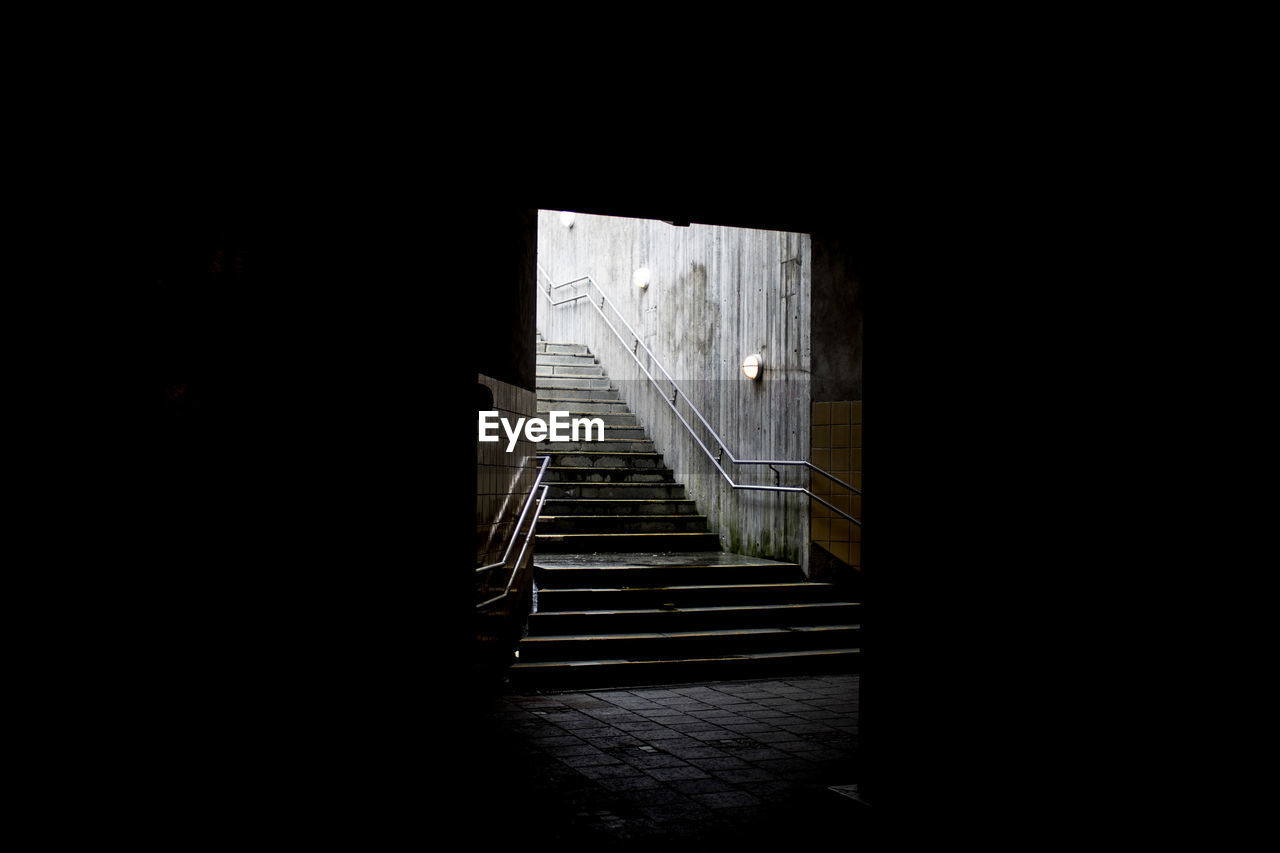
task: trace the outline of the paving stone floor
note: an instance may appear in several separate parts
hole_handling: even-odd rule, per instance
[[[833,675],[795,678],[500,696],[488,712],[489,752],[479,758],[503,769],[503,787],[489,789],[497,812],[525,827],[507,829],[515,836],[564,843],[614,846],[680,842],[795,840],[819,833],[838,837],[855,831],[864,807],[832,788],[855,784],[858,731],[858,675]]]

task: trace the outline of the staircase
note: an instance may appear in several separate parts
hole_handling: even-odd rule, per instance
[[[583,345],[545,342],[539,334],[537,361],[538,415],[567,410],[572,418],[603,418],[604,441],[544,442],[539,453],[552,456],[545,477],[549,493],[536,531],[534,564],[535,608],[510,673],[512,685],[539,688],[671,683],[856,669],[859,653],[859,603],[843,599],[829,584],[807,582],[798,564],[726,553],[673,474],[590,352]]]

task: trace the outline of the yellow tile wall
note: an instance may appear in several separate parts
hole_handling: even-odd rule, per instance
[[[859,490],[862,486],[862,401],[813,402],[811,416],[811,463]],[[810,500],[811,540],[851,566],[861,567],[861,527],[836,514],[820,502]],[[810,480],[810,491],[861,521],[861,497],[820,475],[812,472]]]

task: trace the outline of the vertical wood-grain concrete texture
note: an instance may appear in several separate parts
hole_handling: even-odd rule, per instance
[[[538,328],[548,341],[584,343],[596,354],[626,401],[648,430],[665,462],[678,474],[728,551],[796,562],[808,571],[809,513],[806,495],[733,489],[725,482],[632,359],[633,339],[607,304],[603,313],[625,339],[620,341],[586,299],[553,307],[543,293],[547,286],[590,274],[738,459],[808,460],[810,448],[810,235],[694,224],[680,228],[660,221],[577,214],[572,228],[565,227],[558,212],[540,211],[538,226],[538,259],[549,278],[539,277]],[[723,468],[739,484],[808,485],[803,468],[731,464],[725,458]],[[714,456],[718,448],[713,438],[681,401],[676,406]],[[744,356],[760,354],[765,368],[761,380],[747,380],[740,369]],[[553,290],[555,300],[590,292],[598,306],[600,298],[589,285],[574,285]],[[638,354],[670,400],[670,386],[639,349]],[[632,283],[635,271],[647,268],[651,281],[645,290]]]

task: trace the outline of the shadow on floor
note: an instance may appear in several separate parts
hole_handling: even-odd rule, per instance
[[[465,781],[455,792],[478,841],[493,845],[535,840],[584,848],[678,847],[726,843],[780,844],[821,839],[852,840],[872,830],[864,805],[831,789],[856,783],[857,675],[845,675],[538,694],[493,694],[470,716]]]

